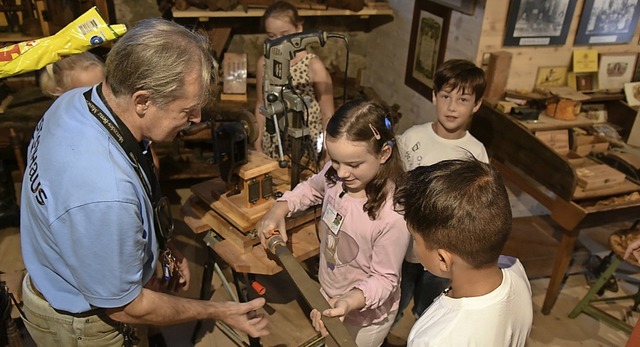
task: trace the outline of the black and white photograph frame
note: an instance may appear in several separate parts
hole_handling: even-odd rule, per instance
[[[545,1],[535,0],[512,0],[510,3],[504,42],[504,46],[538,46],[561,45],[565,44],[575,9],[577,0],[549,0]]]
[[[616,91],[624,89],[624,84],[632,81],[635,70],[638,54],[634,53],[611,53],[609,54],[600,54],[598,74],[599,88],[602,90]]]
[[[416,0],[414,10],[405,77],[405,84],[426,98],[431,99],[433,90],[433,80],[435,71],[440,64],[444,61],[451,11],[450,9],[426,0]]]
[[[467,15],[473,15],[475,11],[476,0],[429,0],[432,2],[437,3],[444,6],[456,11],[463,13]]]
[[[640,0],[628,0],[624,1],[610,0],[585,0],[578,28],[576,34],[575,45],[623,44],[631,42],[636,29],[640,12]]]

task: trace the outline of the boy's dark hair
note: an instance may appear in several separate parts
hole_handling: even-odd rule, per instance
[[[396,181],[404,171],[396,144],[392,121],[389,110],[374,101],[356,99],[348,102],[340,107],[330,119],[326,128],[326,136],[336,139],[343,137],[349,141],[356,142],[365,142],[369,144],[368,149],[372,154],[379,155],[385,144],[389,145],[392,151],[391,156],[382,166],[374,178],[366,185],[365,190],[367,201],[363,207],[371,220],[375,219],[379,210],[383,205],[390,191],[387,183]],[[326,171],[325,176],[329,183],[334,184],[339,181],[336,170],[332,167]],[[377,139],[372,128],[380,135]]]
[[[303,24],[303,20],[300,17],[298,11],[296,7],[290,3],[286,1],[277,1],[268,6],[261,18],[261,26],[264,31],[266,19],[274,17],[283,20],[287,21],[295,27]]]
[[[463,59],[452,59],[445,62],[438,67],[434,76],[434,94],[442,90],[448,90],[453,91],[459,89],[464,93],[468,93],[473,92],[475,97],[476,102],[482,98],[486,87],[486,81],[484,71],[471,62]]]
[[[398,182],[394,196],[394,206],[397,212],[403,214],[408,227],[422,238],[429,249],[444,249],[457,255],[473,267],[479,269],[495,264],[509,236],[512,225],[512,216],[508,196],[501,176],[495,167],[473,158],[462,160],[445,160],[430,166],[418,167],[404,174]]]

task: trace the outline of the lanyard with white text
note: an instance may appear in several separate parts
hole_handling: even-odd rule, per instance
[[[111,109],[102,96],[101,90],[102,84],[99,84],[96,88],[97,93],[112,115],[118,125],[114,124],[111,120],[91,99],[91,88],[84,94],[89,110],[110,133],[118,143],[125,151],[133,163],[136,171],[143,183],[146,193],[154,206],[158,201],[160,193],[159,184],[154,171],[152,161],[144,155],[141,147],[130,131],[117,115]],[[145,184],[145,179],[141,176],[140,167],[143,170],[149,185]]]

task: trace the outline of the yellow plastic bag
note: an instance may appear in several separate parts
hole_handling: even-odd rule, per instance
[[[122,36],[126,31],[126,26],[122,24],[108,25],[100,15],[95,6],[53,35],[35,40],[23,42],[5,47],[0,49],[0,78],[7,77],[37,70],[51,63],[58,61],[63,57],[84,52],[105,42],[114,40]]]

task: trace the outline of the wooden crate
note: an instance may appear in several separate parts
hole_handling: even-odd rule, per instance
[[[562,129],[560,130],[554,130],[536,131],[535,136],[555,151],[563,155],[567,154],[569,152],[568,129]]]
[[[604,164],[597,165],[576,169],[576,174],[578,181],[578,185],[585,190],[592,190],[606,188],[620,184],[625,181],[625,174],[616,170]]]
[[[607,151],[609,146],[609,142],[605,138],[595,135],[575,135],[572,148],[579,156],[585,156],[592,152],[598,153]]]

